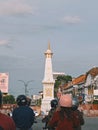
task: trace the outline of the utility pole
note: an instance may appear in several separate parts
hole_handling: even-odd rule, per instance
[[[35,80],[31,80],[26,82],[22,80],[17,80],[19,81],[23,83],[24,83],[25,91],[25,96],[29,95],[28,94],[28,92],[27,88],[29,83],[34,81]]]

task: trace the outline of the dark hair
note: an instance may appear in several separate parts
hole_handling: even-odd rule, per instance
[[[72,108],[64,107],[60,107],[60,119],[63,120],[65,116],[68,120],[70,120],[72,119]]]

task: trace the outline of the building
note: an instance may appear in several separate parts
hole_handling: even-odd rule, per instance
[[[61,91],[64,93],[70,93],[74,96],[81,97],[81,98],[84,102],[85,103],[92,103],[96,100],[98,100],[98,67],[94,67],[87,72],[86,73],[75,78],[70,82],[66,84],[65,84],[62,86],[60,86]]]
[[[53,72],[53,79],[56,80],[58,76],[65,76],[65,73],[61,72]]]
[[[85,96],[85,101],[88,102],[93,102],[94,100],[98,100],[98,67],[93,67],[93,68],[89,70],[86,74],[86,79],[85,86],[84,90],[85,88],[85,94],[84,92]]]

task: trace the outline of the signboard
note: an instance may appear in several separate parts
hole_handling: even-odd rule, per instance
[[[8,80],[9,76],[8,73],[0,73],[0,89],[2,93],[8,93]]]
[[[98,97],[98,89],[96,90],[94,90],[94,95],[97,95]]]

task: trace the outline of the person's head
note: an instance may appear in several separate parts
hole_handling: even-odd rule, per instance
[[[70,94],[63,94],[65,95],[61,95],[59,102],[60,106],[62,107],[71,108],[72,106],[72,98]]]
[[[2,104],[2,92],[0,90],[0,108]]]
[[[54,100],[51,100],[51,108],[56,108],[58,104],[58,101],[56,99],[52,99]]]
[[[61,120],[65,120],[64,119],[66,113],[67,118],[70,119],[71,119],[72,105],[72,98],[70,94],[63,94],[65,95],[61,95],[59,102],[60,108],[60,116]]]
[[[77,110],[78,106],[79,106],[79,102],[77,98],[78,97],[74,97],[72,100],[72,110]]]
[[[27,105],[27,97],[24,95],[19,95],[16,100],[18,106],[23,106]]]

